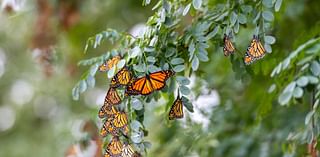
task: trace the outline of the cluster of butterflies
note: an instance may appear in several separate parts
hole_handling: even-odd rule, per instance
[[[266,52],[258,36],[254,35],[252,40],[250,44],[247,49],[244,59],[244,63],[247,65],[251,64],[251,63],[264,57]],[[228,35],[224,34],[224,38],[223,40],[224,44],[223,51],[225,56],[229,56],[229,55],[234,53],[236,49],[235,48],[232,42],[231,43],[230,35]]]
[[[111,140],[107,146],[105,153],[105,157],[134,157],[141,156],[139,153],[134,151],[132,147],[128,144],[122,144],[119,137],[122,135],[127,138],[129,131],[127,114],[123,111],[118,110],[117,106],[122,102],[122,100],[119,95],[118,90],[117,92],[118,87],[124,87],[125,89],[124,96],[139,95],[148,95],[165,87],[166,83],[166,80],[175,74],[173,70],[163,70],[148,74],[143,77],[138,78],[134,77],[131,71],[125,66],[117,72],[111,81],[110,86],[105,97],[104,105],[100,109],[98,114],[99,118],[104,119],[104,123],[101,129],[100,134],[103,138],[109,134],[113,135],[112,136]],[[177,98],[174,102],[169,113],[169,119],[172,120],[178,118],[183,118],[183,102],[179,93]],[[104,72],[110,69],[118,63],[121,58],[119,56],[115,56],[99,67],[99,71]]]

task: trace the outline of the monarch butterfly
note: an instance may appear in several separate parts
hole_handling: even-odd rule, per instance
[[[114,115],[113,124],[114,126],[118,128],[121,128],[127,125],[128,123],[127,116],[125,112],[118,112]]]
[[[122,157],[133,157],[134,151],[132,147],[128,144],[124,144],[122,150]]]
[[[256,60],[251,56],[246,53],[244,58],[244,62],[247,66],[248,65],[250,64],[254,61]]]
[[[230,36],[225,34],[224,33],[224,38],[223,40],[224,44],[223,51],[225,56],[229,56],[229,55],[234,53],[235,49],[230,39]]]
[[[247,51],[246,53],[250,56],[256,59],[260,59],[260,58],[264,57],[266,51],[265,50],[263,46],[260,41],[259,37],[254,35],[250,45],[248,46]]]
[[[113,136],[109,144],[108,144],[106,152],[109,154],[110,154],[111,157],[120,157],[122,152],[123,145],[122,145],[121,141],[120,141],[118,136]]]
[[[183,103],[181,98],[180,95],[179,91],[178,90],[178,95],[171,108],[169,114],[169,120],[177,119],[179,118],[183,118],[184,114],[183,116]]]
[[[105,103],[100,109],[98,114],[99,118],[110,117],[117,113],[117,109],[113,106],[108,103]]]
[[[118,135],[119,135],[119,131],[118,129],[114,127],[112,121],[113,123],[113,118],[110,118],[106,119],[106,120],[103,126],[100,131],[100,135],[103,137],[107,136],[107,134]]]
[[[124,67],[112,78],[111,83],[111,87],[119,87],[121,85],[128,85],[128,84],[130,81],[132,77],[132,75],[131,71],[129,71],[127,67]]]
[[[110,59],[101,65],[99,66],[99,70],[100,72],[104,72],[110,69],[120,61],[121,57],[120,56],[116,56],[114,57],[111,59]]]
[[[136,94],[146,95],[150,94],[154,91],[162,89],[165,85],[167,79],[172,76],[174,75],[174,71],[168,70],[163,70],[165,71],[161,71],[155,72],[150,74],[132,81],[132,83],[127,86],[126,91],[125,93],[128,95],[138,95]]]
[[[117,90],[115,88],[111,87],[110,87],[107,93],[105,98],[105,102],[104,102],[105,104],[108,103],[112,105],[116,105],[120,103],[121,101],[120,96],[118,94]]]

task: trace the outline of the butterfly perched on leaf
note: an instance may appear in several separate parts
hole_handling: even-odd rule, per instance
[[[100,108],[100,109],[98,114],[99,118],[111,117],[118,112],[116,108],[107,102]]]
[[[113,124],[114,126],[118,128],[121,128],[127,126],[128,122],[127,114],[125,112],[119,111],[114,115]]]
[[[116,89],[117,88],[110,87],[108,91],[107,92],[106,97],[105,95],[105,100],[104,104],[108,103],[112,105],[118,105],[121,101],[121,99]]]
[[[107,118],[103,125],[103,126],[100,131],[100,135],[103,137],[107,136],[108,134],[115,135],[113,136],[119,135],[119,129],[114,127],[113,122],[113,118]]]
[[[129,84],[132,78],[132,74],[130,70],[129,71],[127,67],[123,67],[120,71],[116,73],[114,77],[112,78],[110,86],[115,88],[121,86],[119,85],[123,85],[125,86]]]
[[[166,81],[167,79],[175,74],[174,71],[170,70],[162,70],[164,71],[153,72],[155,73],[147,74],[146,76],[138,78],[134,80],[127,86],[126,91],[125,90],[126,95],[136,95],[140,94],[142,95],[146,95],[150,94],[155,91],[160,90],[166,85]]]
[[[113,136],[109,144],[107,145],[106,154],[110,155],[112,157],[121,157],[122,153],[122,150],[123,146],[118,136]]]
[[[134,153],[135,153],[132,147],[128,144],[124,144],[122,150],[122,157],[133,157]]]
[[[244,60],[245,64],[248,65],[255,61],[256,60],[263,58],[265,55],[266,51],[263,46],[258,36],[254,35],[252,40],[250,44],[247,49]]]
[[[171,108],[169,112],[169,120],[180,119],[178,118],[183,118],[184,114],[183,113],[183,102],[181,96],[180,98],[180,94],[178,90],[178,95],[176,99],[171,107]]]
[[[109,70],[119,62],[121,58],[120,56],[114,56],[113,58],[106,61],[106,62],[99,66],[99,71],[102,72],[107,72],[105,71]]]
[[[235,48],[232,43],[231,40],[230,36],[225,34],[224,33],[223,44],[224,42],[223,51],[225,56],[229,56],[229,55],[234,53],[235,52]]]

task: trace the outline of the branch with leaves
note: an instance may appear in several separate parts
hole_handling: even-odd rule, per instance
[[[189,87],[190,81],[189,77],[197,71],[202,62],[209,62],[208,49],[218,46],[221,42],[224,35],[227,34],[233,37],[239,32],[241,27],[245,27],[249,26],[253,27],[253,35],[261,35],[261,43],[265,48],[267,52],[271,53],[271,44],[275,43],[275,37],[268,35],[272,28],[272,22],[274,19],[273,10],[278,11],[282,0],[270,1],[265,0],[256,2],[231,1],[211,7],[208,1],[197,0],[189,1],[174,1],[160,0],[153,8],[155,11],[154,15],[150,17],[146,23],[146,29],[140,36],[134,37],[126,33],[121,33],[115,30],[109,29],[89,38],[85,47],[85,51],[88,51],[90,47],[97,48],[103,41],[108,40],[115,45],[114,47],[102,55],[91,59],[80,61],[79,65],[91,66],[82,76],[80,80],[73,89],[72,94],[74,99],[79,99],[79,95],[85,91],[89,87],[95,87],[95,76],[100,65],[117,56],[121,56],[117,64],[107,71],[107,77],[110,79],[114,78],[123,67],[127,67],[135,78],[140,78],[159,71],[168,70],[173,70],[176,74],[173,78],[166,82],[166,87],[159,92],[155,92],[146,96],[141,96],[127,97],[123,94],[127,87],[118,89],[122,100],[120,107],[128,113],[128,122],[130,125],[129,142],[130,140],[141,153],[151,146],[149,142],[143,140],[143,137],[147,135],[147,131],[143,125],[145,105],[151,102],[155,103],[162,97],[166,97],[170,99],[166,107],[167,111],[173,103],[173,93],[178,90],[182,95],[181,100],[183,105],[191,112],[193,112],[193,107],[191,101],[187,98],[191,91]],[[244,65],[243,60],[245,50],[235,53],[232,62],[242,63],[238,66]],[[144,1],[144,5],[150,4],[150,1]],[[252,35],[248,35],[249,39]]]

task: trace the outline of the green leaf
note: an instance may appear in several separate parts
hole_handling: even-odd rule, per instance
[[[272,51],[272,48],[269,44],[265,43],[264,46],[265,50],[269,53],[273,52]]]
[[[267,11],[263,11],[262,16],[266,21],[273,21],[274,17],[273,13],[269,11],[265,10]]]
[[[320,100],[320,99],[316,99],[316,100],[313,106],[313,109],[316,110],[319,104]]]
[[[121,59],[117,64],[117,68],[120,69],[124,67],[126,62],[124,59]]]
[[[98,48],[96,47],[99,46],[101,41],[103,37],[103,35],[101,34],[97,34],[95,38],[94,48]]]
[[[218,32],[220,28],[219,26],[216,26],[213,31],[209,33],[206,37],[207,41],[208,40],[214,37]]]
[[[233,25],[236,23],[238,15],[233,11],[232,13],[231,11],[230,24]]]
[[[193,41],[190,42],[192,43],[190,43],[188,48],[189,54],[189,60],[190,62],[193,57],[193,55],[195,51],[195,45]]]
[[[139,128],[143,128],[142,124],[138,121],[136,120],[132,120],[132,122],[130,124],[131,129],[136,132],[137,132],[141,129]]]
[[[178,65],[176,66],[172,69],[176,72],[180,72],[184,70],[185,68],[185,66],[183,65]]]
[[[308,84],[309,80],[307,77],[303,76],[301,77],[296,81],[298,86],[303,87],[304,87]]]
[[[264,39],[266,43],[270,44],[274,44],[276,40],[275,37],[271,36],[264,36]]]
[[[315,112],[313,109],[312,111],[311,111],[306,115],[305,120],[305,125],[308,125],[310,122]]]
[[[310,69],[313,75],[315,76],[319,76],[320,74],[320,65],[317,61],[313,61],[311,64],[311,65]]]
[[[253,19],[253,23],[257,23],[257,22],[259,19],[261,15],[261,12],[258,12],[254,20]],[[258,28],[258,27],[257,26],[257,28]]]
[[[301,98],[303,96],[303,92],[304,93],[302,88],[297,86],[294,90],[293,92],[293,96],[296,98]]]
[[[146,70],[146,68],[144,64],[140,64],[138,65],[134,65],[133,67],[135,71],[140,72],[145,72]]]
[[[283,93],[287,92],[291,92],[289,93],[293,92],[296,86],[296,82],[294,81],[292,82],[286,86],[286,87],[283,92]]]
[[[276,88],[276,86],[277,85],[273,84],[269,87],[268,92],[268,93],[272,93]]]
[[[290,100],[292,96],[292,92],[285,92],[283,93],[279,96],[278,101],[280,104],[280,105],[284,105],[288,103]]]
[[[189,3],[185,8],[183,11],[183,16],[184,16],[188,13],[191,6],[191,3]]]
[[[168,70],[169,68],[169,64],[167,63],[166,62],[163,66],[163,70]]]
[[[265,7],[268,8],[272,8],[273,7],[272,2],[272,0],[263,0],[262,2]]]
[[[95,78],[92,76],[90,74],[86,80],[88,86],[92,88],[95,86]]]
[[[194,112],[192,103],[188,100],[190,99],[188,99],[184,96],[182,96],[182,99],[181,97],[184,106],[186,107],[189,112]]]
[[[79,94],[79,88],[78,83],[72,90],[72,96],[74,100],[79,100],[79,96],[80,92]]]
[[[246,24],[247,23],[247,19],[245,15],[243,14],[239,14],[238,19],[239,23],[242,24]]]
[[[144,107],[143,106],[140,100],[135,98],[134,97],[131,101],[132,108],[135,110],[140,110]]]
[[[148,56],[147,59],[147,61],[151,63],[155,63],[156,62],[156,58],[152,56]]]
[[[89,75],[94,76],[96,73],[99,67],[99,65],[97,64],[95,64],[91,66],[90,69]]]
[[[199,60],[195,55],[192,61],[192,68],[195,72],[198,68],[199,66]]]
[[[152,146],[152,144],[150,142],[146,141],[144,141],[143,144],[146,149],[150,149]]]
[[[240,28],[239,22],[236,22],[234,29],[234,32],[237,33],[239,32],[239,26]]]
[[[275,6],[275,10],[277,13],[280,9],[282,2],[282,0],[276,0]]]
[[[179,87],[181,94],[185,95],[189,95],[191,91],[190,90],[187,86],[186,86],[183,85]]]
[[[320,81],[319,80],[317,77],[311,76],[307,76],[307,78],[308,78],[310,83],[312,84],[316,84]]]
[[[172,65],[184,64],[182,63],[184,63],[184,59],[180,58],[174,58],[170,61]]]
[[[142,139],[144,135],[143,136],[143,132],[139,131],[140,132],[133,132],[131,136],[131,138],[132,142],[137,143],[141,143],[142,141]]]
[[[168,48],[165,54],[165,57],[168,57],[166,58],[170,57],[175,54],[176,50],[177,49],[172,48]]]
[[[252,6],[248,5],[241,5],[241,10],[245,13],[251,13],[252,9],[253,10]]]
[[[79,84],[79,92],[82,93],[87,89],[87,84],[85,80],[81,80]]]
[[[161,70],[161,69],[153,65],[148,65],[148,71],[151,73],[156,72]]]
[[[202,4],[202,0],[193,0],[192,2],[193,6],[196,10],[200,9]]]
[[[299,66],[303,65],[309,62],[313,59],[313,56],[307,56],[309,57],[305,57],[296,64]]]
[[[112,78],[115,74],[116,68],[114,65],[107,73],[108,78]]]
[[[135,47],[129,51],[129,58],[134,58],[141,54],[141,50],[140,47],[137,46]]]
[[[283,62],[282,70],[283,69],[284,70],[288,68],[290,64],[291,60],[290,58],[286,58]]]
[[[178,84],[183,85],[189,85],[190,84],[190,80],[186,77],[182,76],[178,76],[177,75],[176,80],[178,83]]]
[[[205,51],[206,52],[202,51],[199,50],[199,53],[196,54],[199,60],[203,62],[205,62],[209,61],[209,59],[207,55],[207,52]]]

